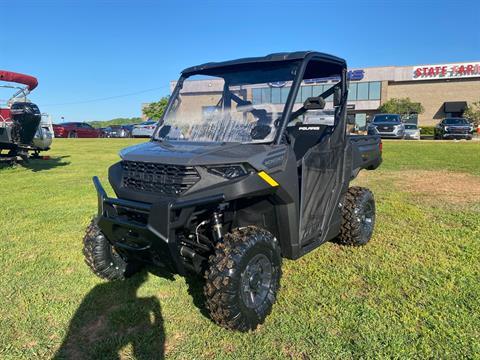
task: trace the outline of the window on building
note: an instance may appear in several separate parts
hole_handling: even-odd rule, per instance
[[[369,85],[369,100],[380,100],[381,92],[381,82],[370,82]]]
[[[271,100],[272,104],[280,104],[282,103],[281,98],[281,88],[272,88],[271,91]]]
[[[306,101],[309,97],[312,97],[312,86],[302,86],[301,89],[301,101],[302,103]]]
[[[262,102],[261,93],[261,89],[259,88],[253,88],[252,91],[252,100],[253,104],[261,104]]]
[[[324,90],[322,89],[324,88],[323,85],[315,85],[313,86],[312,87],[312,96],[318,96],[323,93]]]
[[[290,88],[288,85],[281,88],[270,87],[256,88],[252,89],[252,99],[254,104],[270,103],[275,104],[282,104],[286,103]],[[367,100],[380,100],[381,96],[381,82],[359,82],[355,83],[350,83],[349,88],[348,101]],[[331,83],[321,85],[303,85],[300,87],[295,103],[301,103],[305,102],[307,98],[320,95],[336,84]],[[327,101],[333,101],[333,94],[325,99]]]
[[[357,100],[368,100],[369,98],[369,84],[368,82],[364,82],[362,83],[358,83],[357,86]]]
[[[349,86],[348,100],[351,101],[355,101],[357,96],[357,84],[355,83],[350,83]]]
[[[281,103],[286,103],[287,99],[290,89],[290,87],[284,87],[282,88],[281,89]]]
[[[268,87],[261,89],[262,101],[263,104],[270,103],[271,103],[271,89]]]

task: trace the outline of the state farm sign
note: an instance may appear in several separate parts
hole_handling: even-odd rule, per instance
[[[458,63],[454,64],[434,65],[427,65],[417,66],[413,67],[413,80],[424,80],[447,79],[463,78],[476,77],[480,77],[480,62],[476,62],[472,63]]]

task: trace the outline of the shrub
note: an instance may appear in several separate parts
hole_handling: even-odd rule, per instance
[[[433,136],[434,134],[434,130],[435,126],[420,126],[421,128],[421,135],[429,135]]]

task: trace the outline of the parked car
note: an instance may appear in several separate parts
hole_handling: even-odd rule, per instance
[[[68,123],[54,124],[53,129],[56,137],[67,138],[96,138],[101,137],[102,133],[102,129],[97,129],[86,123],[80,122],[66,122]]]
[[[104,129],[104,136],[110,138],[122,138],[131,137],[131,133],[122,125],[113,125]]]
[[[120,154],[121,160],[109,168],[109,180],[118,198],[109,198],[97,176],[93,178],[98,197],[98,215],[88,227],[83,242],[83,252],[87,264],[97,276],[109,280],[122,280],[146,264],[186,276],[190,273],[203,274],[206,308],[214,321],[225,328],[246,331],[256,328],[272,310],[280,284],[282,258],[297,259],[330,240],[353,246],[363,246],[371,239],[375,222],[375,200],[370,189],[349,185],[362,169],[375,170],[381,163],[381,140],[379,136],[349,136],[345,133],[348,82],[346,61],[334,56],[309,51],[273,54],[263,57],[209,63],[183,70],[169,103],[163,124],[150,141],[122,150]],[[201,113],[184,112],[181,91],[184,81],[198,74],[224,79],[233,83],[224,87],[216,117],[201,117]],[[292,81],[287,102],[273,118],[262,106],[238,96],[238,87],[246,88],[275,81]],[[340,79],[332,87],[320,90],[294,111],[294,98],[303,80],[328,77]],[[200,94],[195,101],[200,105],[208,106],[211,100]],[[325,109],[328,96],[333,98],[332,109]]]
[[[132,137],[151,137],[153,134],[157,124],[157,121],[150,120],[134,126],[133,125],[132,133]]]
[[[132,137],[132,131],[134,126],[139,125],[137,124],[125,124],[127,125],[122,125],[122,126],[128,134],[128,137]]]
[[[434,139],[464,139],[471,140],[473,135],[474,130],[474,126],[470,123],[464,118],[453,117],[451,118],[446,118],[436,125],[434,129]]]
[[[399,114],[376,114],[373,119],[371,123],[367,126],[367,133],[370,135],[379,135],[383,138],[403,139],[405,134],[405,126],[403,123]]]
[[[405,134],[404,138],[407,139],[416,140],[420,140],[420,134],[421,128],[418,128],[417,124],[404,124],[405,128]]]

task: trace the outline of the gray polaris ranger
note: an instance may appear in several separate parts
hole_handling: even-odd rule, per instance
[[[163,117],[150,142],[123,149],[120,154],[121,160],[109,168],[109,181],[117,197],[109,197],[95,176],[94,183],[98,196],[98,215],[88,228],[84,240],[84,253],[87,263],[96,275],[109,280],[123,279],[146,263],[185,276],[191,273],[203,274],[206,306],[213,320],[223,327],[244,331],[256,328],[270,312],[280,286],[282,258],[297,259],[329,240],[351,245],[364,245],[371,238],[375,220],[375,205],[372,193],[366,188],[348,186],[361,169],[374,170],[381,164],[381,141],[379,136],[347,136],[346,107],[348,91],[347,66],[345,60],[326,54],[309,51],[273,54],[266,56],[199,65],[184,70],[176,84]],[[210,93],[197,90],[202,83],[211,88]]]

